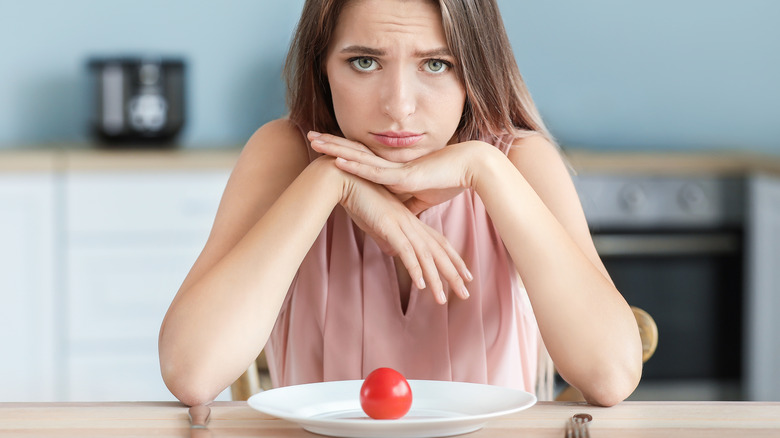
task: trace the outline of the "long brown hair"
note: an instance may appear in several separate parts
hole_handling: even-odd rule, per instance
[[[467,97],[457,135],[460,141],[475,139],[510,139],[538,133],[553,141],[539,114],[519,71],[495,0],[438,0],[445,35],[450,49],[457,60],[457,72],[465,87]],[[310,130],[335,133],[340,132],[333,108],[329,85],[324,73],[325,57],[340,14],[348,0],[306,0],[292,40],[284,69],[287,86],[287,104],[290,111],[289,118],[305,131]]]

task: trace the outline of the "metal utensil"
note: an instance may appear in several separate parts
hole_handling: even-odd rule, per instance
[[[566,438],[590,438],[588,425],[592,420],[592,415],[584,413],[580,413],[572,416],[566,424]]]
[[[210,418],[210,408],[205,405],[196,405],[189,408],[189,416],[192,429],[205,429],[208,422]]]
[[[205,405],[196,405],[189,408],[190,425],[190,438],[212,438],[211,432],[206,427],[210,419],[210,408]]]

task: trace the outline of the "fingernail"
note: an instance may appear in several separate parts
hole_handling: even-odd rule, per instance
[[[438,293],[440,303],[444,305],[447,301],[446,297],[442,289]]]
[[[468,298],[470,295],[466,287],[465,286],[461,286],[460,290],[463,298],[464,299]]]
[[[322,135],[318,132],[314,131],[309,131],[309,135],[312,137],[317,138],[315,137],[319,137]]]
[[[472,281],[473,279],[474,278],[472,273],[466,267],[466,277],[468,281]]]
[[[316,139],[318,140],[313,140],[312,143],[315,144],[322,144],[326,143],[322,140]]]
[[[421,290],[426,288],[426,285],[424,280],[423,277],[420,277],[417,282],[418,286],[418,289],[422,289]]]
[[[337,162],[341,163],[345,163],[348,161],[346,160],[345,159],[341,157],[337,157],[336,160]]]

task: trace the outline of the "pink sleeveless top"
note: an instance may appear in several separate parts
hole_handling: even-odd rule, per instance
[[[478,196],[470,189],[452,199],[422,212],[420,219],[447,237],[474,275],[474,280],[467,284],[470,296],[465,302],[449,291],[446,305],[437,304],[429,290],[420,291],[412,285],[406,312],[402,310],[397,276],[393,258],[383,253],[373,239],[356,226],[341,206],[336,207],[303,262],[291,285],[265,349],[274,387],[325,381],[361,379],[377,367],[392,367],[409,379],[447,380],[498,385],[534,392],[537,362],[538,327],[512,261]]]

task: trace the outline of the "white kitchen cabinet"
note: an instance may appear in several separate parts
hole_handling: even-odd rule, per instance
[[[746,266],[748,298],[746,304],[746,330],[747,340],[743,366],[746,371],[748,398],[752,400],[780,400],[780,319],[777,315],[780,311],[780,178],[763,175],[755,175],[750,179],[749,190],[748,230],[747,245],[748,256]]]
[[[221,171],[114,172],[69,172],[64,179],[65,219],[65,248],[67,317],[65,347],[65,380],[69,400],[173,400],[160,377],[157,344],[157,337],[161,321],[175,293],[206,241],[229,173]],[[228,390],[219,399],[230,399]]]
[[[58,321],[54,310],[60,304],[55,294],[56,254],[57,235],[55,221],[57,215],[56,190],[56,177],[49,172],[0,172],[0,322],[0,346],[2,353],[0,364],[0,401],[26,401],[53,400],[59,397],[56,374],[61,357],[57,353],[56,329]]]

